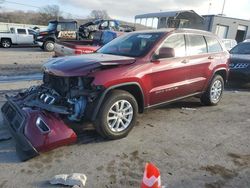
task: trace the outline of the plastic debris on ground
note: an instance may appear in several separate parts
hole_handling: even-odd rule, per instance
[[[193,108],[184,107],[180,108],[183,110],[192,111],[196,111],[198,109]]]
[[[71,174],[63,174],[55,175],[50,181],[51,184],[56,185],[54,184],[59,184],[69,186],[73,186],[75,188],[80,187],[80,188],[85,186],[87,179],[86,175],[84,174],[78,173],[75,173]]]

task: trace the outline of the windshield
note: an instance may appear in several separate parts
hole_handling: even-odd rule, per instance
[[[49,31],[57,29],[56,28],[56,23],[52,22],[49,22],[48,26],[47,27],[48,32]]]
[[[96,52],[100,53],[109,54],[125,56],[134,57],[139,57],[145,55],[153,46],[163,35],[163,31],[162,33],[156,33],[150,32],[152,33],[132,33],[124,35],[115,39],[109,43],[105,45]]]
[[[250,43],[246,42],[248,43],[241,43],[234,47],[230,52],[230,54],[250,54]]]

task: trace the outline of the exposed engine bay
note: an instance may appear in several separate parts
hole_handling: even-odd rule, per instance
[[[98,53],[84,55],[85,59],[79,56],[52,59],[48,63],[44,65],[44,70],[43,83],[20,92],[13,96],[6,96],[7,100],[1,109],[4,121],[12,135],[16,141],[16,147],[17,153],[22,160],[27,160],[38,155],[41,152],[45,152],[58,147],[75,143],[77,140],[77,127],[74,131],[75,124],[81,126],[85,122],[90,120],[91,122],[95,121],[102,102],[108,90],[101,82],[96,81],[96,72],[100,70],[106,71],[108,69],[129,64],[134,63],[135,59],[129,57]]]
[[[52,75],[45,73],[43,80],[43,84],[39,86],[34,86],[24,91],[19,93],[17,96],[13,97],[14,101],[18,103],[19,99],[21,103],[18,104],[20,108],[24,107],[37,108],[51,112],[57,113],[65,116],[68,120],[73,121],[81,121],[85,116],[85,110],[89,102],[93,102],[97,98],[98,94],[102,89],[91,85],[93,78],[81,77],[61,77]]]

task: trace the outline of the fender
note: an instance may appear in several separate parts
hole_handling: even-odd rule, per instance
[[[143,103],[141,104],[143,104],[142,109],[144,109],[144,94],[142,89],[139,83],[135,82],[128,82],[126,83],[120,84],[111,86],[111,87],[105,89],[101,96],[100,97],[95,108],[93,112],[93,114],[91,118],[91,119],[93,122],[96,118],[102,103],[103,103],[104,100],[109,91],[110,91],[117,88],[124,86],[128,86],[135,85],[138,87],[139,87],[141,94]]]
[[[215,69],[212,74],[212,75],[209,79],[207,83],[210,83],[205,85],[207,86],[205,88],[204,86],[203,92],[205,92],[209,86],[216,73],[219,71],[225,71],[226,73],[225,84],[227,82],[229,74],[229,71],[225,68],[217,68],[219,69]]]

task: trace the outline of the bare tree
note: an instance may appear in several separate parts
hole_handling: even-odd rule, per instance
[[[46,6],[42,8],[41,7],[39,11],[40,17],[40,22],[43,24],[47,24],[49,20],[54,20],[52,19],[56,20],[55,19],[57,20],[62,19],[62,14],[58,5],[48,5]]]
[[[94,19],[109,19],[110,18],[106,10],[92,10],[90,14],[90,17]]]

